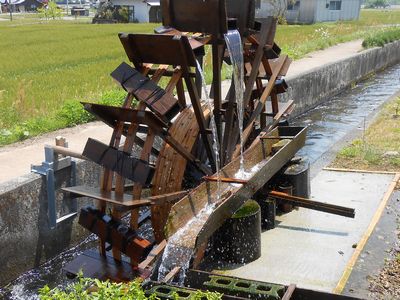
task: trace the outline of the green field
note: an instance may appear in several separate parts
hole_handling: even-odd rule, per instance
[[[62,21],[42,22],[33,15],[26,17],[17,16],[14,22],[0,20],[0,145],[6,144],[48,131],[76,124],[88,120],[80,116],[81,112],[77,112],[78,117],[70,120],[66,115],[75,113],[77,106],[71,105],[79,100],[94,101],[105,98],[104,93],[117,88],[108,74],[121,62],[127,60],[117,36],[117,32],[133,32],[150,33],[157,24],[130,24],[96,25],[88,24],[86,19],[75,21]],[[367,10],[362,12],[361,20],[356,22],[324,23],[325,24],[278,26],[277,41],[284,51],[296,59],[312,51],[342,42],[365,37],[385,24],[400,23],[400,11],[375,11]],[[111,93],[113,97],[122,97],[122,93]],[[8,18],[3,13],[0,18]]]

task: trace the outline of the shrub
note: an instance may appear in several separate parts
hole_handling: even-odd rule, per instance
[[[110,2],[112,1],[107,1],[109,2],[101,3],[99,7],[95,16],[95,19],[112,20],[114,20],[120,23],[128,23],[129,21],[129,11],[127,7],[121,7],[115,6]]]
[[[146,296],[141,286],[141,282],[139,279],[126,283],[116,283],[108,281],[101,281],[97,279],[84,278],[80,275],[77,282],[68,286],[64,291],[58,288],[50,289],[47,285],[39,290],[39,298],[42,300],[86,300],[94,299],[137,300],[154,300],[159,299],[154,295]],[[205,299],[210,300],[217,300],[222,299],[222,295],[214,292],[203,292],[199,291],[189,298],[195,300],[201,300]],[[179,295],[175,294],[174,299],[179,299]]]

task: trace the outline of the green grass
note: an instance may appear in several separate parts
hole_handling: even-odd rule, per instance
[[[388,30],[383,30],[372,34],[365,39],[362,44],[364,48],[378,47],[382,47],[386,44],[399,40],[400,40],[400,27],[399,27]]]
[[[334,45],[345,42],[358,39],[363,39],[378,31],[387,30],[390,25],[400,24],[400,10],[361,10],[360,20],[356,21],[351,21],[320,23],[308,25],[292,25],[278,26],[276,38],[277,43],[281,46],[284,52],[294,59],[298,59],[304,57],[309,53],[316,50],[321,50]]]
[[[393,171],[398,171],[400,168],[400,155],[386,155],[384,153],[400,151],[400,97],[385,105],[385,106],[373,124],[367,129],[363,138],[354,140],[351,144],[343,148],[338,154],[332,166],[342,168],[374,170]]]
[[[71,101],[97,101],[102,98],[102,94],[116,88],[109,75],[122,61],[128,61],[117,36],[117,32],[127,32],[150,33],[158,24],[124,24],[94,25],[86,23],[89,19],[79,18],[75,21],[42,21],[33,14],[25,15],[16,15],[14,22],[0,20],[0,145],[11,143],[34,135],[64,127],[75,125],[75,121],[69,123],[68,118],[60,118],[60,111],[65,111],[64,106]],[[360,21],[352,22],[326,23],[300,26],[296,25],[286,25],[278,27],[276,40],[283,50],[295,59],[301,58],[311,51],[322,49],[334,44],[364,37],[370,32],[384,25],[398,23],[400,19],[400,11],[387,11],[367,10],[362,12]],[[210,69],[211,52],[208,52],[206,70]],[[207,82],[211,81],[211,72],[206,71]],[[223,77],[228,77],[228,72],[225,67]],[[9,18],[4,13],[0,18]]]
[[[117,36],[118,32],[126,31],[133,32],[152,32],[154,24],[97,25],[56,22],[11,27],[3,21],[0,24],[0,81],[0,128],[6,129],[13,132],[21,123],[36,120],[44,132],[60,128],[62,124],[53,124],[52,120],[62,108],[67,101],[97,101],[104,92],[114,89],[116,85],[109,75],[122,61],[128,61]],[[9,137],[6,139],[0,137],[1,144],[14,141]]]

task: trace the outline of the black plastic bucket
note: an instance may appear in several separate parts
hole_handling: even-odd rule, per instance
[[[292,195],[304,198],[310,198],[311,189],[310,186],[310,164],[308,159],[304,157],[297,157],[291,161],[291,162],[287,167],[284,172],[283,177],[284,180],[290,183],[293,188],[292,191]]]

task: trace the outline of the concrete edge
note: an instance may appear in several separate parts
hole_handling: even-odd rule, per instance
[[[355,265],[362,251],[374,230],[379,221],[390,198],[396,188],[397,185],[400,180],[400,173],[396,173],[393,178],[391,183],[384,195],[368,227],[364,233],[362,237],[358,243],[351,258],[347,264],[343,273],[333,292],[340,295],[343,291]]]

